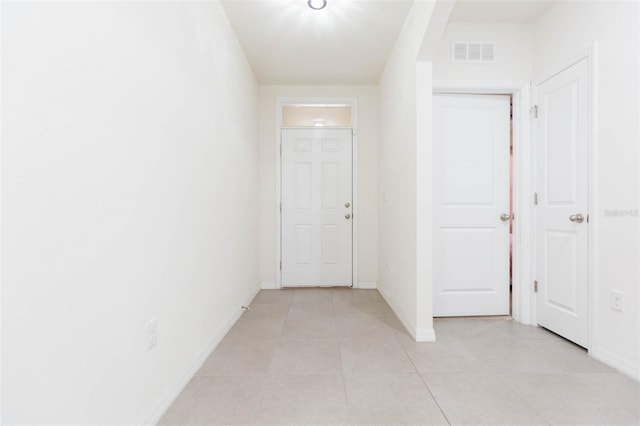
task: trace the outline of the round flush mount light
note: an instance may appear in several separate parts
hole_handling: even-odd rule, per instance
[[[327,3],[327,0],[308,0],[307,3],[310,8],[314,10],[320,10],[326,7]]]

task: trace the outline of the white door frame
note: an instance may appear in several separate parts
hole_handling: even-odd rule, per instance
[[[533,236],[532,163],[533,153],[531,141],[531,121],[530,117],[531,103],[531,83],[527,81],[455,81],[433,80],[433,94],[500,94],[513,96],[513,149],[514,161],[513,188],[513,206],[515,218],[513,225],[513,258],[512,315],[515,320],[524,324],[535,324],[535,309],[533,287]]]
[[[588,169],[589,200],[588,205],[588,258],[587,282],[588,300],[588,340],[587,351],[598,358],[598,349],[595,334],[597,319],[597,313],[596,309],[598,288],[597,277],[597,253],[598,241],[597,243],[599,216],[598,205],[597,166],[598,138],[597,113],[598,45],[596,41],[591,47],[550,71],[541,78],[534,81],[532,85],[534,89],[541,83],[583,60],[588,59],[588,99],[587,111]],[[537,126],[532,126],[533,153],[537,153]],[[532,307],[532,324],[537,324],[537,311],[536,300],[534,296]],[[532,168],[532,182],[537,182],[537,164],[533,163]],[[537,91],[532,89],[532,105],[537,105]],[[533,254],[537,251],[536,239],[534,238]],[[533,271],[534,275],[537,268],[534,257]],[[533,226],[537,226],[535,214]],[[533,187],[535,192],[535,183]]]
[[[359,217],[358,176],[358,111],[357,98],[289,98],[277,97],[276,102],[276,135],[275,139],[276,147],[276,155],[275,180],[276,184],[275,199],[275,272],[275,288],[282,288],[282,279],[281,266],[282,254],[281,217],[280,205],[281,201],[281,157],[280,153],[281,137],[283,126],[282,114],[283,106],[288,105],[345,105],[351,107],[352,149],[352,263],[352,285],[355,289],[359,286],[358,275],[358,229]]]

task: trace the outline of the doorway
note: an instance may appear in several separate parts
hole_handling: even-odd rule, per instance
[[[287,128],[282,130],[281,220],[282,238],[282,287],[319,286],[352,286],[352,219],[353,215],[352,174],[352,129],[324,128]]]
[[[358,281],[358,164],[357,99],[346,98],[308,99],[289,99],[277,98],[277,116],[276,197],[276,287],[354,286]]]
[[[512,223],[511,188],[511,95],[479,95],[443,94],[433,96],[434,128],[434,153],[437,160],[434,165],[434,249],[434,316],[466,316],[509,315],[511,304],[511,228]]]
[[[434,80],[432,84],[433,96],[442,94],[479,95],[510,95],[512,102],[512,120],[511,137],[513,146],[512,205],[512,257],[511,266],[512,270],[511,315],[513,319],[523,324],[536,324],[535,294],[533,290],[534,262],[533,264],[534,233],[533,196],[534,188],[532,159],[534,154],[531,133],[531,83],[527,81],[444,81]],[[434,155],[434,167],[439,159]],[[436,284],[434,275],[434,289]],[[436,304],[434,299],[433,309]]]

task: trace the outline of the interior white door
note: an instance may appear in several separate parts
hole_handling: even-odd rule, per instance
[[[588,127],[588,60],[584,59],[537,86],[537,195],[538,199],[537,212],[537,323],[584,347],[588,345]]]
[[[282,199],[281,229],[282,235],[282,286],[352,286],[352,129],[282,129],[282,173],[281,177]]]
[[[509,168],[510,142],[510,97],[487,95],[433,95],[434,129],[434,259],[434,316],[507,315],[509,311]]]

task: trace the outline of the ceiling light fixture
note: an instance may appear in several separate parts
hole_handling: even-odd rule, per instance
[[[327,3],[327,0],[308,0],[307,3],[310,8],[314,10],[320,10],[326,7]]]

